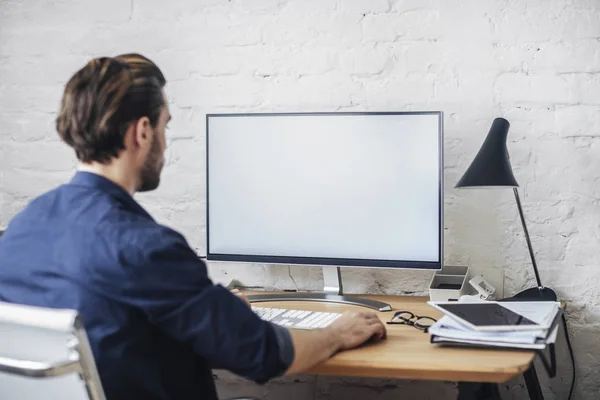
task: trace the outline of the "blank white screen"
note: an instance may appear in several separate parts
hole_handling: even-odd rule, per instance
[[[439,262],[440,258],[440,116],[436,114],[357,115],[210,116],[208,122],[208,224],[209,254],[223,254],[298,257],[316,257]]]

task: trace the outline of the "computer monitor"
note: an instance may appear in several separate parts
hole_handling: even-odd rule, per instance
[[[441,112],[333,112],[317,113],[207,114],[207,260],[282,264],[423,269],[438,270],[442,267],[443,209],[443,120]]]

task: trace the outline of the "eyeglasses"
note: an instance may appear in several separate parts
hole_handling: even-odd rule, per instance
[[[391,320],[386,323],[389,324],[396,324],[409,325],[414,327],[427,333],[429,328],[438,320],[427,316],[420,316],[416,315],[409,311],[399,311],[394,314]]]

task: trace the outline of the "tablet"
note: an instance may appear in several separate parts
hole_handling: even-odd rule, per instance
[[[481,331],[532,330],[545,329],[547,328],[495,302],[475,303],[441,302],[429,302],[430,305],[462,324],[474,330]]]

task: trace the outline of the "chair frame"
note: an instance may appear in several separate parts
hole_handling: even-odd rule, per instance
[[[69,340],[68,345],[71,360],[60,361],[53,363],[24,360],[0,356],[0,372],[32,378],[44,378],[62,376],[75,373],[83,380],[90,400],[106,400],[104,392],[101,384],[87,336],[80,316],[76,312],[72,312],[74,316],[71,321],[70,328],[73,340]],[[13,305],[16,307],[25,307],[20,305]],[[27,323],[30,325],[39,325],[34,323]]]

